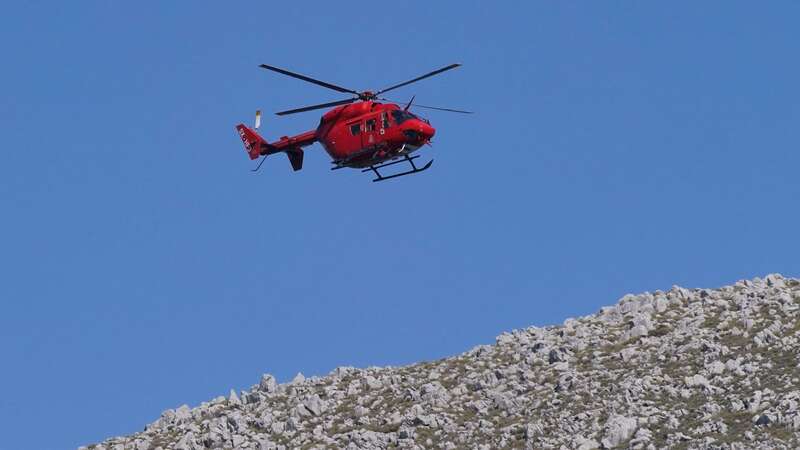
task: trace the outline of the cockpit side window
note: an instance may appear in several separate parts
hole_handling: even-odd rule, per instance
[[[371,131],[375,131],[376,125],[376,119],[373,118],[366,121],[365,127],[365,131],[369,132]]]

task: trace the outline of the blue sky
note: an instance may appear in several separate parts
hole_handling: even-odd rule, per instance
[[[439,358],[488,342],[505,329],[560,323],[566,318],[591,313],[627,293],[669,288],[673,285],[713,287],[772,272],[800,276],[797,209],[800,121],[800,6],[795,2],[545,3],[417,2],[281,5],[262,3],[164,2],[12,2],[0,18],[0,114],[4,157],[0,169],[0,306],[0,422],[9,430],[0,446],[11,449],[62,449],[138,431],[165,410],[252,386],[265,371],[285,381],[298,372],[322,375],[341,365],[394,365]],[[355,89],[377,89],[455,62],[464,67],[394,92],[396,99],[477,111],[473,116],[424,111],[437,130],[433,148],[424,151],[437,162],[424,174],[376,184],[358,171],[329,172],[329,159],[319,146],[308,149],[304,170],[295,174],[280,154],[254,175],[233,126],[250,121],[256,108],[269,112],[339,99],[337,93],[259,69],[260,62],[284,67]],[[266,114],[262,131],[269,139],[314,128],[320,116],[315,112],[281,118]]]

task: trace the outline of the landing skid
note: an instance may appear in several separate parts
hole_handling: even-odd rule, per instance
[[[373,171],[377,177],[371,181],[375,182],[382,181],[424,171],[431,167],[433,160],[430,161],[423,166],[419,168],[412,161],[420,156],[416,156],[410,157],[406,154],[404,159],[370,167],[362,170],[364,172]],[[396,164],[402,163],[407,161],[412,166],[412,170],[386,176],[381,175],[378,169],[384,168]]]

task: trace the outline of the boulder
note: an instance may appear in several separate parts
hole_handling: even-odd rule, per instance
[[[603,438],[600,443],[606,448],[614,448],[628,441],[633,435],[637,428],[637,419],[618,415],[614,415],[609,418],[603,429]]]

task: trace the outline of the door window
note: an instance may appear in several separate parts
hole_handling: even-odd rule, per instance
[[[366,132],[370,132],[375,131],[376,127],[376,119],[373,118],[366,121],[365,130]]]
[[[353,136],[360,134],[361,128],[361,127],[360,123],[355,123],[350,126],[350,130]]]

